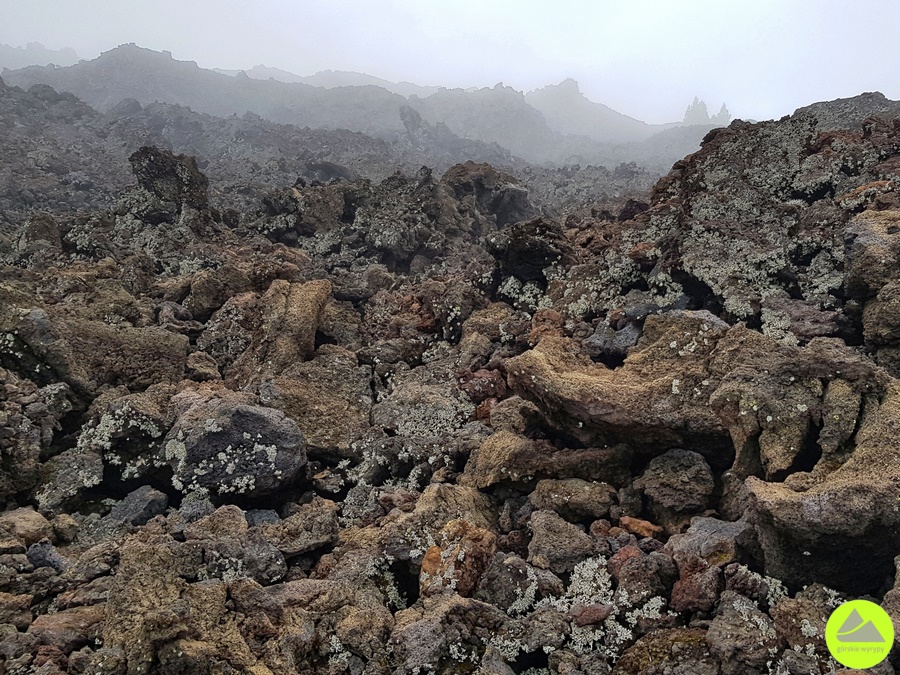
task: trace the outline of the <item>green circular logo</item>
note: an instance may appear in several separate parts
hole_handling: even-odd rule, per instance
[[[834,610],[827,621],[825,634],[827,647],[834,659],[844,666],[855,669],[863,669],[877,665],[887,657],[893,645],[894,637],[894,627],[890,616],[877,604],[863,600],[854,600],[842,604]]]

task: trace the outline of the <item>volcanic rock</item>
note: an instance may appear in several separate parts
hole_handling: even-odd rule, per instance
[[[775,630],[775,624],[768,616],[759,611],[753,602],[730,591],[725,591],[722,595],[715,617],[711,623],[706,638],[711,652],[722,661],[722,673],[746,673],[765,672],[767,662],[771,659],[770,649],[777,649],[779,639]]]
[[[648,195],[649,174],[636,166],[529,167],[502,149],[461,137],[429,115],[459,102],[446,123],[476,139],[513,109],[526,116],[535,138],[505,136],[536,153],[591,155],[597,148],[566,145],[507,87],[403,101],[370,87],[325,89],[216,74],[129,46],[100,58],[114,81],[140,61],[151,72],[182,72],[201,98],[224,87],[279,114],[319,115],[310,96],[337,103],[328,123],[352,118],[354,96],[372,96],[385,106],[373,124],[394,134],[383,141],[345,130],[300,129],[254,116],[219,118],[121,92],[99,112],[43,83],[28,91],[0,84],[0,575],[0,671],[48,673],[512,672],[539,669],[570,673],[825,673],[832,668],[823,639],[824,621],[841,600],[868,593],[896,615],[897,484],[900,351],[898,273],[900,121],[859,115],[894,113],[878,95],[818,106],[778,121],[666,132],[674,145],[705,132],[702,149],[678,162]],[[40,74],[94,95],[108,85],[82,66],[10,74],[21,83]],[[468,156],[498,158],[498,166],[458,162]],[[465,117],[492,102],[502,112]]]
[[[227,392],[220,396],[208,397],[188,391],[178,396],[172,403],[183,410],[162,442],[164,459],[173,469],[173,485],[184,493],[204,489],[219,495],[230,493],[253,495],[267,494],[292,481],[306,461],[304,437],[295,423],[279,411],[252,404],[249,397]]]
[[[55,539],[55,537],[51,523],[39,513],[29,506],[0,514],[0,530],[17,539],[26,547],[43,539]]]
[[[528,550],[529,554],[528,562],[543,569],[548,569],[557,574],[571,572],[577,563],[594,554],[595,544],[589,536],[577,527],[563,520],[551,511],[537,511],[532,515],[530,524],[533,534]]]
[[[675,449],[653,459],[644,472],[634,483],[634,487],[643,492],[649,501],[650,509],[658,523],[662,523],[671,534],[680,531],[690,519],[690,514],[700,512],[706,508],[714,488],[713,475],[707,463],[700,454],[685,450]]]
[[[593,519],[606,517],[613,502],[614,489],[605,483],[591,482],[576,478],[562,480],[545,479],[538,482],[529,498],[537,509],[554,511],[568,520]]]

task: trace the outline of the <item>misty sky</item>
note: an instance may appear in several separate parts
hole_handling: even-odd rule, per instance
[[[125,42],[172,52],[176,59],[197,61],[200,66],[239,69],[262,63],[304,75],[325,69],[360,71],[388,79],[447,86],[494,86],[498,81],[525,91],[574,76],[588,97],[650,123],[680,120],[688,103],[698,94],[715,113],[724,100],[735,117],[759,119],[779,117],[809,103],[876,90],[900,100],[900,3],[895,0],[617,0],[316,0],[0,0],[0,42],[15,45],[37,40],[54,49],[71,46],[85,59]]]

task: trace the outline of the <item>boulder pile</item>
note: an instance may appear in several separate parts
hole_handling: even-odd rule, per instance
[[[334,673],[799,674],[836,672],[823,637],[828,614],[845,599],[874,598],[900,623],[895,557],[900,541],[900,119],[869,118],[855,130],[823,131],[808,111],[776,122],[734,124],[710,133],[700,151],[678,163],[645,200],[558,216],[541,210],[513,175],[484,164],[456,164],[440,177],[428,169],[375,182],[351,176],[272,189],[242,214],[217,208],[195,160],[157,147],[142,147],[130,159],[136,180],[107,211],[30,215],[0,255],[0,656],[0,674]],[[892,673],[897,656],[871,672]]]

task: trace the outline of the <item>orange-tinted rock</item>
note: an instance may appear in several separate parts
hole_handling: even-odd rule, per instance
[[[32,613],[29,609],[33,600],[33,596],[29,595],[16,595],[0,592],[0,624],[11,624],[20,630],[24,630],[32,621]]]
[[[439,545],[430,547],[426,552],[421,564],[420,581],[421,595],[433,594],[445,588],[450,588],[463,597],[468,597],[474,592],[497,547],[497,538],[495,534],[483,528],[475,526],[463,520],[454,520],[446,524],[438,536]]]
[[[51,523],[43,516],[31,507],[24,507],[11,511],[0,513],[0,532],[7,532],[22,542],[26,547],[46,538],[55,541],[55,535]]]
[[[66,654],[89,644],[102,633],[106,616],[105,604],[77,607],[50,614],[42,614],[37,617],[28,628],[28,632],[38,638],[42,644],[55,647]]]
[[[663,528],[648,521],[627,516],[622,516],[619,522],[622,527],[633,534],[643,537],[657,537],[663,533]]]

